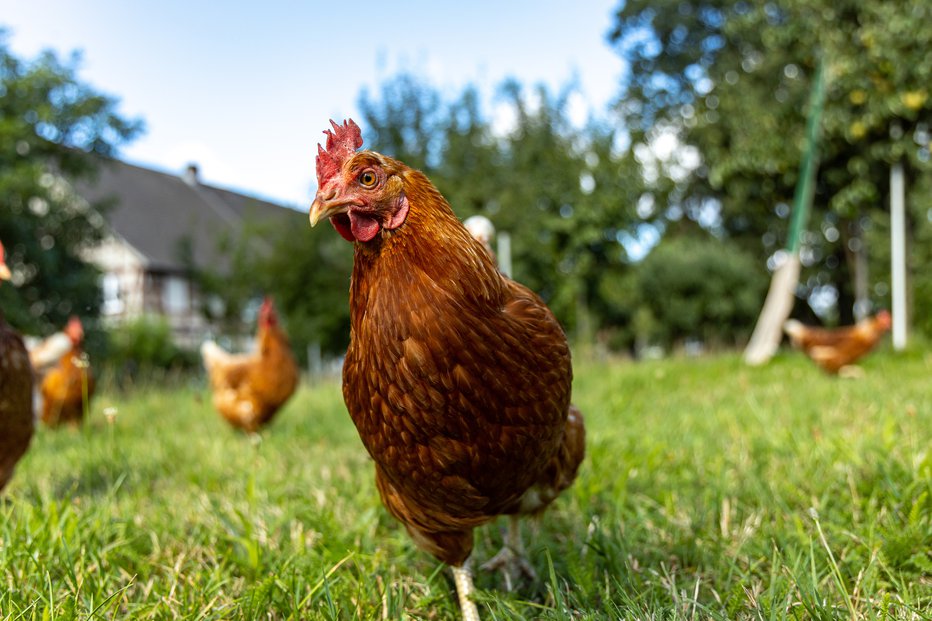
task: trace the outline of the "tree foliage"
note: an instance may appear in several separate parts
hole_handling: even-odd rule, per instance
[[[613,348],[632,348],[652,342],[672,346],[689,338],[731,345],[745,337],[753,325],[766,282],[763,266],[737,244],[716,239],[698,227],[684,227],[687,217],[676,223],[662,203],[678,191],[671,183],[667,196],[649,192],[665,185],[660,174],[649,183],[649,165],[671,171],[676,161],[647,161],[639,151],[621,148],[618,130],[595,120],[580,128],[569,121],[568,106],[575,87],[571,84],[555,94],[542,87],[526,88],[512,80],[500,85],[496,101],[514,120],[511,128],[494,130],[477,92],[469,87],[448,102],[431,86],[408,75],[385,82],[378,99],[366,92],[361,103],[367,147],[413,161],[427,173],[462,218],[483,213],[512,238],[514,277],[541,294],[570,332],[584,342],[592,342],[597,334]],[[646,233],[664,232],[669,239],[640,263],[642,251],[629,255]]]
[[[104,220],[80,198],[75,196],[59,176],[75,179],[94,174],[95,156],[112,156],[118,146],[140,132],[141,123],[122,118],[116,111],[117,100],[98,93],[77,78],[79,59],[76,55],[65,63],[48,51],[32,61],[22,61],[10,53],[0,29],[0,237],[7,249],[16,287],[0,287],[0,305],[9,322],[25,332],[44,333],[61,327],[70,314],[96,318],[100,302],[98,272],[82,259],[82,250],[100,240],[104,230]]]
[[[202,312],[224,337],[250,337],[256,330],[256,314],[262,296],[271,296],[289,337],[295,356],[304,363],[309,345],[317,344],[325,354],[336,355],[342,353],[348,344],[349,314],[347,295],[352,264],[352,247],[325,225],[311,231],[306,213],[288,210],[279,217],[259,219],[249,216],[237,234],[216,238],[216,250],[226,267],[196,265],[191,258],[185,262],[205,301]]]
[[[765,291],[765,280],[761,278],[760,267],[754,257],[731,244],[706,235],[668,238],[648,255],[635,272],[635,286],[633,299],[642,301],[638,310],[649,313],[649,341],[669,346],[680,344],[690,338],[714,345],[736,346],[746,341],[758,313]]]
[[[803,256],[805,293],[831,282],[841,294],[840,313],[850,319],[853,251],[863,243],[862,223],[885,207],[890,163],[901,161],[912,179],[929,174],[929,127],[932,117],[929,88],[932,5],[921,0],[875,1],[784,0],[756,3],[739,0],[628,0],[620,4],[610,41],[631,64],[631,75],[616,107],[635,144],[648,145],[660,132],[673,131],[681,143],[698,148],[701,164],[666,186],[685,206],[681,211],[696,220],[697,205],[714,205],[718,214],[707,224],[764,259],[781,247],[786,238],[788,208],[797,179],[811,81],[820,58],[826,63],[828,84],[815,203],[822,217],[815,222]]]
[[[285,318],[286,326],[297,356],[304,361],[308,345],[316,343],[326,353],[339,355],[344,352],[348,343],[350,321],[348,296],[353,257],[352,246],[338,235],[325,223],[312,230],[304,216],[302,226],[282,227],[271,240],[275,249],[261,265],[268,292],[273,295]]]

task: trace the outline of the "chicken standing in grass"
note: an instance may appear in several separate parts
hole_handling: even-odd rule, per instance
[[[0,491],[4,488],[11,478],[17,463],[27,450],[34,431],[34,416],[32,404],[33,374],[27,351],[21,337],[12,327],[8,325],[0,311],[0,430]],[[5,255],[2,243],[0,243],[0,281],[9,280],[12,274],[5,262]]]
[[[63,329],[43,339],[26,337],[25,342],[33,369],[35,382],[34,399],[34,411],[41,413],[43,409],[43,402],[41,394],[41,386],[46,375],[54,368],[59,365],[63,356],[70,352],[74,346],[73,342],[78,334],[83,334],[83,328],[77,318],[72,317]]]
[[[46,373],[41,382],[41,419],[47,425],[53,427],[63,424],[78,425],[82,422],[95,388],[95,379],[83,348],[84,333],[82,324],[77,317],[71,317],[65,330],[72,347],[60,357],[58,364]]]
[[[281,327],[271,299],[267,297],[260,308],[258,316],[257,351],[247,354],[230,354],[211,341],[205,342],[201,348],[202,359],[209,376],[215,409],[232,425],[251,433],[258,431],[260,427],[268,423],[293,394],[298,384],[298,368],[291,351],[288,339]]]
[[[471,236],[427,177],[398,161],[371,151],[355,152],[363,144],[358,126],[350,121],[327,132],[327,149],[320,148],[317,160],[318,191],[310,211],[311,225],[327,217],[340,235],[356,245],[350,293],[351,333],[343,371],[343,398],[365,446],[375,462],[376,483],[386,509],[406,526],[416,545],[452,567],[464,619],[478,619],[468,561],[473,548],[473,529],[502,515],[511,516],[505,549],[485,566],[506,569],[506,576],[531,569],[522,556],[517,517],[541,513],[574,479],[585,452],[583,416],[570,404],[572,373],[569,347],[561,326],[539,296],[499,273],[488,251]]]
[[[871,351],[890,328],[892,323],[890,313],[884,310],[875,316],[861,320],[857,324],[834,329],[819,328],[807,326],[796,320],[788,320],[784,325],[784,329],[794,347],[803,350],[809,358],[827,373],[845,376],[853,376],[858,374],[860,370],[850,365]]]
[[[43,339],[27,338],[26,343],[31,363],[38,379],[40,379],[57,364],[63,356],[73,348],[74,337],[79,331],[83,333],[83,328],[78,319],[73,317],[69,321],[65,328]]]

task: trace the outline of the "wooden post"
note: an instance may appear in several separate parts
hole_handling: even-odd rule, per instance
[[[906,347],[907,337],[906,258],[905,192],[904,175],[902,164],[897,163],[892,166],[890,181],[891,235],[892,324],[892,333],[894,350],[901,351]]]

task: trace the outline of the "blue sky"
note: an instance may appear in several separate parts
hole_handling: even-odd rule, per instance
[[[604,40],[619,0],[577,0],[573,2],[479,1],[454,3],[400,0],[390,3],[196,1],[0,0],[0,24],[9,30],[7,41],[14,54],[29,59],[45,48],[65,56],[76,50],[82,52],[81,79],[120,100],[120,113],[145,120],[147,132],[120,152],[124,160],[169,172],[181,172],[188,162],[198,163],[204,181],[304,208],[310,202],[314,188],[314,155],[329,118],[358,117],[356,101],[363,86],[375,91],[380,83],[404,68],[422,75],[451,94],[474,82],[490,100],[488,111],[494,116],[494,88],[509,76],[528,86],[541,82],[555,89],[577,78],[582,92],[574,103],[574,113],[581,120],[590,112],[601,114],[618,91],[623,63]]]

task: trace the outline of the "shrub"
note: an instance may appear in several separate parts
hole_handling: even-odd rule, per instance
[[[668,347],[681,344],[688,339],[697,339],[711,345],[734,345],[748,338],[763,302],[767,280],[762,268],[754,258],[733,245],[713,238],[681,238],[667,239],[651,252],[635,270],[636,291],[639,298],[636,307],[642,317],[651,318],[652,336]]]
[[[186,370],[197,366],[199,360],[196,352],[180,348],[172,342],[170,325],[163,319],[152,317],[144,317],[121,325],[110,332],[110,344],[106,362],[120,375],[128,374],[133,375],[140,370]]]

